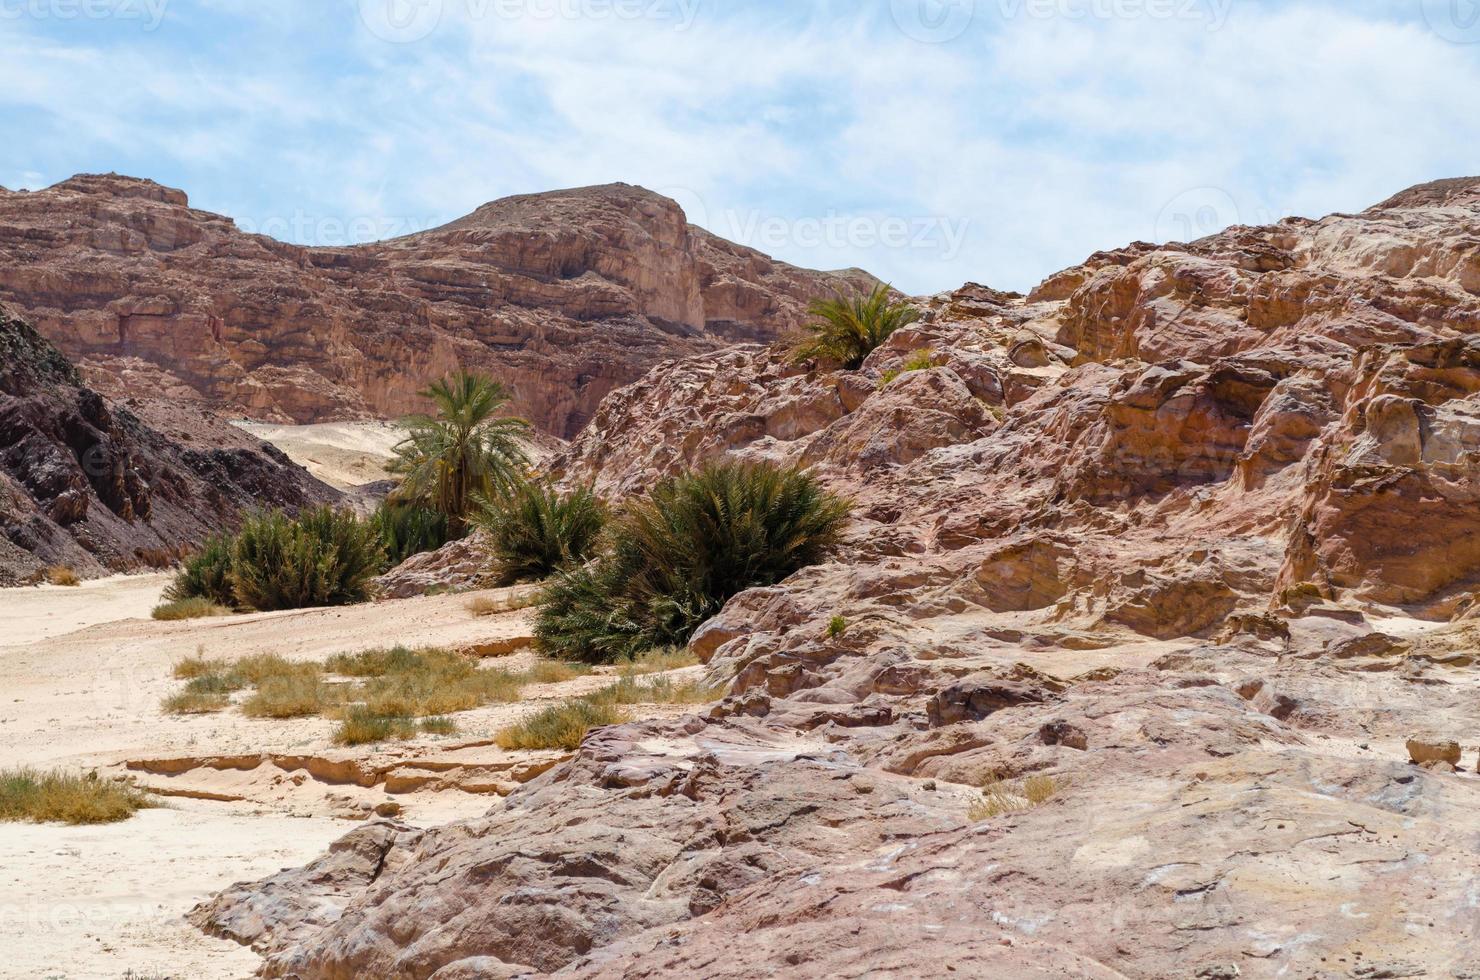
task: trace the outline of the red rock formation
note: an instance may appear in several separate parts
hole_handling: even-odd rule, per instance
[[[1319,977],[1480,976],[1472,826],[1480,784],[1452,760],[1474,757],[1475,594],[1480,582],[1480,179],[1413,189],[1364,214],[1232,230],[1195,243],[1101,253],[1021,299],[974,286],[926,301],[926,320],[896,335],[856,372],[808,373],[758,344],[667,363],[607,400],[557,465],[615,498],[717,455],[805,464],[859,504],[849,539],[834,560],[733,599],[690,643],[728,696],[695,718],[610,727],[591,733],[574,759],[526,786],[483,819],[427,832],[384,827],[357,833],[323,862],[227,892],[195,913],[198,923],[261,949],[267,976],[746,978],[766,976]],[[927,347],[931,368],[885,377]],[[1048,800],[1029,801],[1025,777],[1047,778]]]
[[[0,301],[8,302],[79,363],[90,383],[112,396],[164,396],[258,419],[301,422],[397,416],[422,407],[415,392],[459,364],[492,372],[516,389],[514,408],[557,437],[576,433],[609,390],[635,380],[660,359],[706,351],[736,340],[771,339],[797,326],[810,298],[874,281],[856,270],[834,275],[800,270],[690,227],[677,203],[639,188],[620,184],[501,199],[441,228],[369,246],[309,249],[241,232],[229,218],[189,208],[184,192],[117,175],[81,175],[39,192],[0,192]]]

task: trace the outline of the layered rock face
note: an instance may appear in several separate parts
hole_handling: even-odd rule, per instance
[[[84,575],[170,565],[209,534],[234,525],[243,509],[254,507],[300,508],[313,503],[337,501],[338,494],[289,461],[282,453],[217,419],[185,406],[143,402],[113,403],[82,383],[75,368],[31,327],[0,310],[0,586],[25,582],[50,565],[65,565]]]
[[[195,914],[200,925],[260,948],[268,977],[481,977],[1058,976],[1163,978],[1480,976],[1473,861],[1480,794],[1474,592],[1480,582],[1480,471],[1480,178],[1415,188],[1365,213],[1231,230],[1196,243],[1103,252],[1019,298],[975,285],[925,301],[927,319],[897,335],[855,372],[816,373],[758,344],[669,363],[609,398],[556,466],[614,498],[720,455],[805,465],[858,503],[850,540],[833,561],[735,598],[691,643],[728,695],[695,718],[600,729],[575,754],[479,821],[428,831],[378,824],[357,831],[321,863],[227,892]],[[885,378],[928,348],[932,367]]]
[[[798,326],[810,299],[874,282],[861,271],[826,274],[797,269],[689,226],[677,203],[637,187],[618,184],[500,200],[442,228],[372,245],[311,249],[241,232],[229,218],[189,208],[185,193],[146,181],[114,175],[81,175],[39,192],[0,192],[0,295],[80,365],[89,382],[111,396],[165,396],[260,420],[301,422],[393,417],[424,408],[415,393],[457,365],[492,372],[515,390],[513,409],[560,438],[577,432],[609,390],[638,379],[658,360],[711,350],[735,340],[771,339]]]

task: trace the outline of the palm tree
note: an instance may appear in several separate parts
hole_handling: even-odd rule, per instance
[[[435,403],[436,415],[414,415],[401,422],[408,432],[405,438],[395,446],[390,471],[404,476],[395,496],[397,500],[418,502],[447,516],[451,528],[459,535],[466,529],[466,520],[478,497],[493,498],[505,496],[523,477],[529,463],[523,439],[531,428],[525,419],[495,415],[511,398],[502,384],[482,375],[461,370],[436,382],[419,394]]]
[[[868,294],[859,293],[850,298],[838,293],[834,298],[814,301],[809,308],[809,314],[816,319],[805,328],[811,335],[802,339],[793,349],[794,360],[799,363],[816,359],[839,362],[847,371],[859,368],[867,356],[897,330],[919,320],[920,312],[909,304],[890,302],[891,287],[880,283]]]

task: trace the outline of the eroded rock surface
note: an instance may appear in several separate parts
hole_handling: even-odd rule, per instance
[[[800,324],[810,299],[874,283],[861,271],[827,274],[798,269],[691,227],[676,202],[639,188],[620,184],[503,199],[440,228],[365,246],[307,248],[240,231],[231,219],[189,207],[185,193],[149,181],[112,175],[80,175],[40,192],[0,192],[0,295],[79,364],[90,384],[113,396],[165,396],[264,421],[310,422],[399,416],[424,408],[415,393],[458,365],[492,372],[515,390],[513,409],[557,437],[577,432],[609,391],[641,377],[655,362],[745,340],[770,340]]]
[[[235,525],[244,509],[258,507],[296,508],[339,499],[339,493],[314,479],[275,448],[191,406],[142,401],[114,402],[84,385],[72,364],[29,326],[0,309],[0,586],[26,582],[47,566],[64,565],[83,575],[167,566],[192,549],[207,535]]]
[[[728,695],[696,717],[593,731],[575,758],[528,784],[482,820],[426,832],[372,882],[334,895],[335,920],[306,918],[299,899],[313,868],[228,892],[197,915],[218,930],[249,900],[268,923],[265,974],[306,978],[518,976],[677,977],[861,976],[1348,977],[1480,976],[1475,895],[1477,676],[1476,428],[1480,393],[1480,179],[1416,188],[1362,214],[1231,230],[1189,245],[1131,245],[1054,276],[1024,299],[974,285],[926,301],[927,320],[895,336],[856,372],[812,373],[759,344],[673,362],[610,396],[558,464],[565,477],[616,497],[718,455],[805,464],[859,505],[849,540],[833,561],[735,598],[691,643]],[[928,347],[932,368],[885,377]],[[1026,777],[1047,797],[1030,806]]]

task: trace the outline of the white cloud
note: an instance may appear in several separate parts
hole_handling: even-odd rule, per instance
[[[423,228],[505,194],[624,179],[670,192],[722,233],[759,235],[786,260],[825,267],[862,265],[916,292],[949,288],[969,279],[1021,289],[1096,249],[1168,232],[1184,216],[1250,221],[1361,208],[1413,182],[1460,173],[1480,133],[1470,102],[1480,86],[1480,45],[1449,44],[1419,20],[1393,21],[1382,4],[1239,0],[1216,31],[1208,19],[1000,17],[1009,0],[977,0],[975,21],[949,44],[921,44],[894,27],[889,3],[720,6],[707,0],[684,31],[675,17],[500,17],[496,0],[444,0],[441,26],[418,44],[387,44],[364,27],[351,0],[313,7],[294,0],[258,0],[253,4],[175,0],[159,31],[66,29],[37,21],[0,34],[0,135],[10,136],[14,168],[60,179],[79,169],[120,169],[184,185],[197,203],[257,222],[288,216],[383,219]],[[899,222],[936,232],[890,248],[874,242]]]

